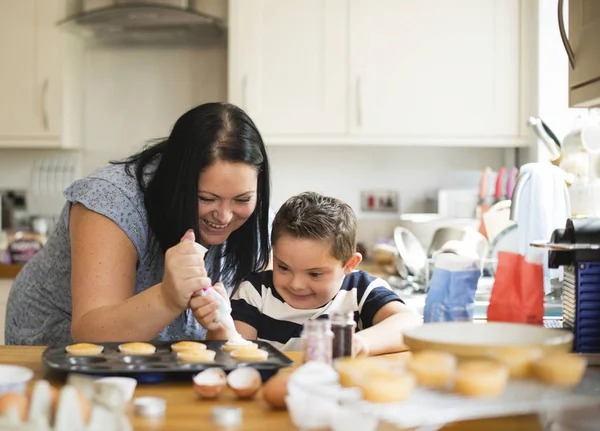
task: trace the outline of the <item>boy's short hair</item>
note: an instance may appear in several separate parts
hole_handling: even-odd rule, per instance
[[[332,197],[324,196],[314,192],[305,192],[289,198],[281,207],[277,213],[273,222],[271,238],[271,242],[273,246],[282,235],[289,235],[293,237],[325,241],[331,242],[331,256],[345,264],[351,258],[356,249],[356,215],[350,206],[342,201]]]

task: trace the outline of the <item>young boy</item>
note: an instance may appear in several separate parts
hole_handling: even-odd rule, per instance
[[[370,276],[365,271],[354,271],[363,258],[356,251],[356,217],[350,206],[337,199],[309,192],[292,197],[282,205],[273,222],[271,240],[273,251],[273,270],[254,274],[241,283],[231,300],[233,318],[237,329],[244,338],[266,340],[282,350],[299,350],[297,342],[305,322],[336,310],[354,312],[357,326],[354,342],[355,354],[372,355],[397,351],[403,344],[402,331],[422,323],[418,313],[405,305],[384,280]],[[209,338],[223,338],[212,333]]]

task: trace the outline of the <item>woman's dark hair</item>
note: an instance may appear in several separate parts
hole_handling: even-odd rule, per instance
[[[177,244],[188,229],[193,228],[197,239],[200,239],[198,205],[198,181],[200,173],[217,161],[248,164],[255,167],[258,173],[257,196],[256,208],[247,221],[229,236],[225,246],[219,245],[216,254],[210,253],[213,257],[225,259],[219,279],[229,281],[236,285],[252,272],[264,269],[269,261],[270,246],[268,232],[270,185],[269,163],[262,138],[254,123],[244,111],[234,105],[223,103],[208,103],[193,108],[178,119],[169,137],[118,163],[126,164],[128,172],[132,175],[131,168],[135,167],[135,175],[143,194],[152,234],[163,252]],[[157,165],[153,176],[149,179],[146,167],[157,159]],[[219,264],[211,269],[211,278],[220,271]]]

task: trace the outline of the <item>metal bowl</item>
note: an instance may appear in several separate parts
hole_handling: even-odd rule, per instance
[[[488,243],[487,239],[480,233],[472,228],[464,227],[443,227],[436,230],[430,245],[427,251],[427,257],[431,257],[449,241],[453,240],[467,243],[471,247],[475,249],[480,259],[484,259],[487,255]]]
[[[418,277],[423,277],[427,260],[427,256],[423,247],[415,235],[405,228],[401,227],[396,227],[394,231],[394,238],[395,244],[398,250],[398,254],[395,258],[395,262],[396,268],[400,276],[405,279],[411,276]]]

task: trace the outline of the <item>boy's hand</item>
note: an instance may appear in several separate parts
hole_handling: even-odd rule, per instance
[[[189,300],[189,307],[192,311],[195,318],[203,327],[212,332],[219,332],[224,328],[220,322],[216,322],[218,315],[217,311],[220,305],[219,301],[210,295],[201,296],[199,291]],[[227,292],[222,283],[218,282],[212,288],[224,298],[229,303]]]
[[[363,356],[369,356],[369,351],[368,344],[364,338],[359,334],[353,334],[353,342],[352,344],[353,349],[352,357]]]

